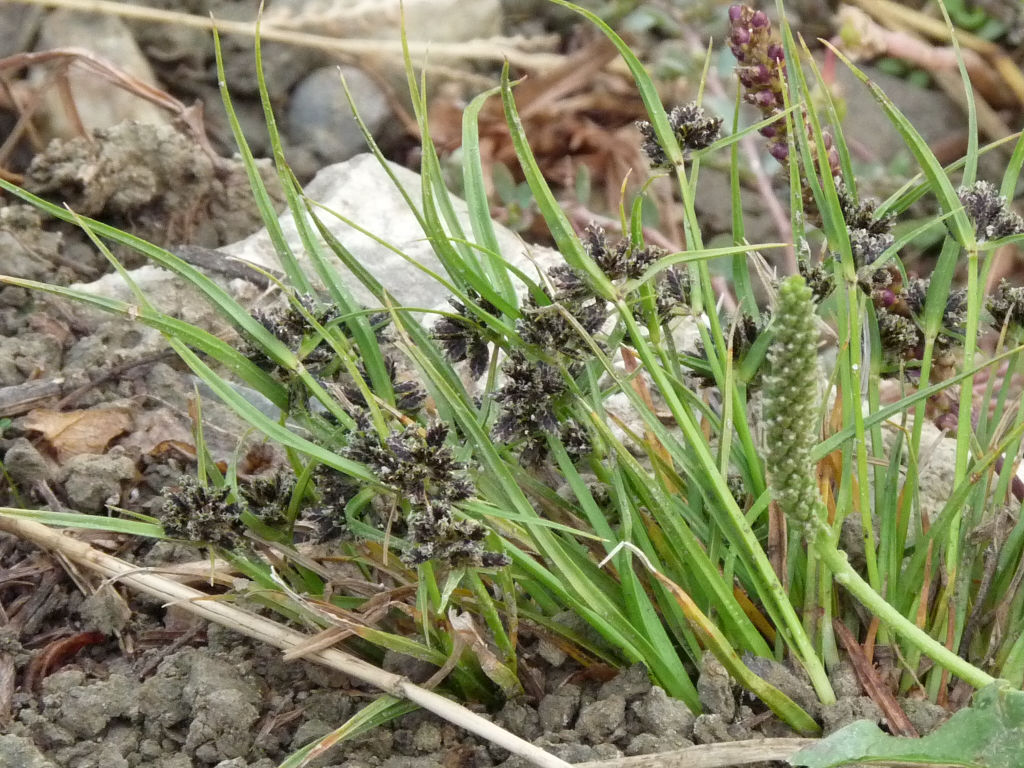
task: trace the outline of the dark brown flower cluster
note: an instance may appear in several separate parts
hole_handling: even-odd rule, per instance
[[[718,140],[721,134],[722,117],[709,117],[697,102],[690,102],[684,105],[674,107],[668,114],[669,123],[680,146],[685,153],[706,148]],[[641,132],[643,140],[641,146],[654,168],[671,168],[672,164],[668,158],[656,135],[653,125],[647,121],[638,121],[637,126]]]
[[[595,225],[590,225],[585,230],[583,243],[586,253],[609,279],[616,281],[641,278],[650,266],[667,254],[663,249],[653,246],[636,247],[624,238],[613,246],[608,242],[605,230]],[[659,322],[664,322],[674,315],[686,311],[690,295],[689,276],[685,270],[671,266],[657,275],[654,279],[656,302]],[[552,275],[558,287],[569,284],[569,278],[561,276],[561,282]],[[586,289],[582,279],[576,276],[579,285]],[[639,306],[635,313],[642,322]],[[570,267],[564,267],[569,273],[574,274]],[[572,288],[566,287],[562,291],[569,292]]]
[[[456,461],[446,442],[449,427],[439,422],[426,427],[412,424],[382,440],[368,424],[350,434],[348,444],[343,450],[344,456],[365,464],[385,487],[389,488],[408,509],[405,521],[410,545],[402,558],[412,565],[436,559],[455,567],[473,566],[498,567],[510,562],[504,554],[484,551],[483,542],[487,532],[483,526],[471,520],[455,520],[454,505],[473,496],[476,490],[470,480],[464,476],[464,465]]]
[[[1002,196],[994,185],[986,181],[977,181],[972,186],[958,188],[958,195],[975,226],[978,240],[993,240],[1014,235],[1024,234],[1024,219],[1010,209],[1006,198]]]
[[[503,409],[493,429],[494,437],[503,442],[511,442],[555,432],[559,424],[556,412],[568,389],[560,371],[556,366],[539,360],[530,360],[522,350],[513,350],[501,367],[506,380],[493,396]]]
[[[873,200],[857,201],[843,182],[839,180],[837,187],[840,205],[848,231],[854,263],[859,268],[868,268],[896,241],[892,231],[895,221],[894,214],[890,213],[879,216],[877,212],[877,202]]]
[[[888,306],[892,304],[891,287],[894,276],[891,270],[885,268],[879,269],[872,266],[875,262],[895,241],[893,234],[894,215],[890,213],[881,216],[877,214],[877,203],[871,200],[860,202],[856,201],[842,180],[837,180],[837,189],[840,205],[847,228],[854,262],[860,272],[859,281],[863,290],[877,299],[884,296],[889,299],[875,302]],[[798,259],[799,271],[811,289],[814,301],[819,304],[830,294],[834,286],[833,266],[835,257],[831,256],[812,266],[804,254]]]
[[[302,311],[292,302],[285,306],[266,311],[257,309],[253,315],[255,319],[290,349],[297,354],[305,341],[318,333]],[[323,328],[336,322],[340,316],[336,307],[308,294],[299,294],[294,299]],[[324,366],[335,359],[335,353],[326,340],[320,338],[315,345],[304,354],[302,361],[308,365]],[[280,375],[285,373],[256,345],[249,344],[245,353],[251,360],[266,371]],[[384,330],[390,321],[388,312],[370,314],[368,320],[376,332],[379,341],[383,340]],[[347,339],[352,337],[343,324],[340,329]]]
[[[550,305],[540,306],[531,297],[526,301],[516,329],[521,338],[536,351],[512,350],[502,365],[503,383],[494,396],[502,409],[492,433],[500,442],[519,443],[520,457],[526,464],[537,465],[547,456],[547,435],[558,435],[572,458],[576,460],[590,452],[589,435],[563,413],[568,390],[560,362],[571,376],[592,353],[590,337],[596,335],[609,317],[607,303],[595,294],[582,274],[568,264],[548,269],[548,277],[554,289]],[[592,224],[585,231],[582,241],[586,254],[610,280],[621,282],[642,277],[649,267],[666,255],[663,250],[653,247],[637,247],[626,240],[610,245],[603,229]],[[670,267],[653,278],[659,323],[685,308],[689,297],[688,279],[685,272]]]
[[[780,114],[784,108],[784,49],[766,14],[746,5],[736,4],[729,7],[729,46],[739,65],[736,69],[738,78],[745,91],[744,99],[759,109],[765,119]],[[789,154],[786,121],[781,118],[759,130],[767,140],[770,154],[781,162],[785,162]],[[840,175],[839,157],[830,134],[825,130],[822,137],[833,177]],[[809,136],[811,127],[805,121]]]
[[[872,296],[876,311],[881,341],[887,359],[890,363],[897,364],[902,361],[920,359],[923,352],[925,338],[918,321],[924,312],[930,280],[916,277],[905,284],[896,269],[879,270],[875,277],[875,285]],[[950,291],[943,313],[942,330],[935,340],[936,351],[940,354],[948,354],[963,343],[967,313],[967,290],[959,289]]]
[[[303,509],[300,517],[298,529],[302,531],[307,540],[316,543],[337,539],[347,540],[352,538],[346,516],[346,506],[359,491],[361,486],[359,482],[329,466],[321,464],[314,471],[312,477],[317,496],[316,501]]]
[[[461,302],[454,298],[448,299],[458,317],[443,317],[434,326],[432,333],[434,337],[441,345],[450,361],[455,363],[468,360],[470,373],[475,380],[486,371],[490,361],[490,345],[495,340],[494,335],[478,320],[473,317],[473,313]],[[466,292],[470,299],[485,312],[494,316],[500,315],[498,309],[490,302],[483,298],[470,287]]]
[[[416,381],[411,379],[399,380],[397,368],[397,364],[393,358],[384,356],[385,370],[389,378],[394,395],[396,408],[406,414],[413,414],[419,411],[426,399],[427,395],[426,390]],[[348,400],[355,406],[366,407],[367,405],[363,392],[352,381],[343,386],[342,390]],[[370,378],[364,364],[361,361],[358,365],[358,372],[363,381],[370,383]]]
[[[239,504],[227,501],[232,491],[229,487],[216,488],[200,485],[195,477],[183,476],[176,485],[164,489],[164,502],[160,516],[162,525],[167,536],[195,543],[218,547],[230,551],[242,543],[246,529],[240,518],[242,508]]]
[[[287,524],[287,512],[295,484],[295,476],[290,472],[275,472],[268,475],[257,476],[239,484],[239,494],[247,510],[269,527],[283,529]]]
[[[1015,326],[1019,329],[1024,328],[1024,287],[1013,287],[1004,279],[1000,283],[995,294],[988,299],[987,307],[993,318],[995,328],[1000,331],[1004,325]]]
[[[313,329],[304,314],[293,303],[268,311],[260,310],[254,311],[254,317],[279,340],[294,351],[298,351],[302,343]],[[308,294],[296,295],[297,302],[322,326],[332,322],[338,318],[336,308],[319,301],[313,296]],[[335,354],[326,341],[322,340],[303,358],[306,363],[325,363],[332,359]],[[276,367],[271,364],[269,368],[272,370]],[[253,359],[259,364],[259,360]]]

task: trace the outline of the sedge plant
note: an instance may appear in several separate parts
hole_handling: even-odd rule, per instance
[[[978,156],[1007,147],[978,145],[973,107],[967,157],[945,168],[891,100],[847,61],[904,139],[922,172],[883,202],[862,201],[839,115],[809,54],[786,25],[742,5],[729,10],[728,40],[737,61],[737,100],[760,110],[753,124],[709,114],[698,102],[666,108],[643,64],[604,20],[564,0],[551,0],[584,16],[616,45],[649,112],[640,132],[653,171],[674,180],[686,248],[669,254],[643,240],[642,194],[623,204],[621,241],[596,227],[575,231],[535,160],[518,115],[510,71],[464,111],[461,161],[470,226],[457,216],[428,123],[425,89],[406,50],[412,106],[423,138],[421,196],[405,198],[441,263],[450,310],[403,307],[328,225],[347,216],[306,197],[287,164],[256,54],[273,159],[300,241],[288,243],[235,115],[216,46],[224,105],[282,269],[282,307],[254,314],[208,277],[169,252],[0,181],[6,191],[84,229],[130,283],[106,243],[129,246],[197,288],[238,334],[227,341],[161,312],[139,291],[133,304],[11,277],[0,280],[80,301],[158,329],[197,377],[253,427],[286,449],[290,467],[260,482],[220,473],[197,439],[200,474],[166,490],[165,514],[152,520],[4,509],[50,523],[185,540],[225,553],[254,586],[250,596],[280,616],[325,631],[340,621],[348,650],[378,664],[389,651],[434,664],[445,695],[493,704],[522,694],[520,640],[527,634],[556,637],[581,665],[644,663],[655,683],[699,712],[695,680],[707,649],[775,715],[801,734],[820,730],[811,715],[751,669],[750,656],[793,662],[825,705],[836,701],[828,673],[842,660],[832,622],[898,651],[903,691],[916,686],[941,701],[958,680],[979,689],[999,678],[1024,683],[1024,526],[1014,492],[1024,424],[1010,381],[1023,366],[1024,290],[1007,285],[983,295],[995,247],[1020,239],[1024,226],[1008,209],[1024,162],[1024,139],[1017,136],[1002,180],[977,180]],[[541,275],[512,267],[501,252],[486,196],[476,120],[487,99],[501,99],[522,177],[564,263]],[[789,178],[792,227],[801,276],[775,278],[754,265],[781,245],[745,241],[738,141],[756,136]],[[707,248],[695,208],[704,158],[725,158],[732,176],[733,244]],[[956,448],[952,493],[939,511],[924,509],[918,479],[926,423],[939,409]],[[328,544],[372,581],[409,597],[370,619],[365,591],[328,590],[323,574],[296,546],[305,540]],[[936,268],[927,280],[908,274],[899,252],[934,225],[943,230]],[[335,741],[408,711],[409,704],[386,697],[331,736]],[[710,275],[726,263],[739,308],[731,316],[721,311]],[[936,212],[928,223],[896,235],[895,221],[922,199]],[[841,531],[855,521],[864,549],[856,563],[839,548]],[[258,392],[282,412],[275,420],[237,393],[236,380]],[[356,303],[337,266],[343,265],[375,299],[373,308]],[[974,415],[975,376],[1002,363],[1008,373],[989,379]],[[831,328],[834,372],[820,369],[822,328]],[[605,406],[613,396],[628,403],[637,420],[627,425]],[[882,404],[882,378],[904,383],[901,398]],[[999,338],[993,352],[981,354],[978,338],[987,323]],[[271,541],[281,556],[271,569],[253,540]],[[678,327],[691,328],[699,343],[680,348]],[[783,544],[784,558],[769,556],[768,540]],[[964,288],[953,281],[960,263],[968,267]],[[391,171],[368,131],[368,149]],[[484,641],[467,643],[466,621]],[[383,233],[365,233],[399,253]]]

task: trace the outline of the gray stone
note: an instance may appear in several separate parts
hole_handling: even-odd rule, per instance
[[[566,684],[553,693],[546,695],[540,700],[537,710],[541,729],[547,733],[560,731],[570,726],[576,716],[579,707],[581,690],[577,685]]]
[[[463,0],[405,0],[400,4],[399,0],[334,0],[326,4],[300,0],[276,0],[264,17],[264,24],[272,25],[277,18],[292,27],[315,24],[315,31],[340,37],[398,41],[402,30],[404,9],[404,27],[409,41],[460,42],[501,34],[502,10],[500,0],[474,0],[468,3]]]
[[[697,744],[710,744],[724,742],[732,740],[729,729],[729,722],[721,715],[716,713],[699,715],[694,722],[693,737]]]
[[[0,338],[0,386],[10,386],[20,384],[29,379],[55,375],[59,372],[63,352],[60,342],[54,337],[44,333],[28,331],[11,338]]]
[[[4,253],[2,274],[36,280],[52,280],[54,275],[50,272],[59,261],[58,256],[63,245],[63,235],[43,229],[43,217],[39,210],[25,204],[15,203],[0,207],[0,252]]]
[[[557,668],[562,666],[568,658],[568,654],[555,643],[546,637],[541,637],[538,643],[537,650],[538,655],[547,663],[551,666]]]
[[[628,701],[648,693],[651,689],[652,685],[647,667],[641,663],[637,663],[622,671],[614,678],[604,683],[598,694],[598,698],[605,698],[611,695],[621,695]]]
[[[11,734],[0,734],[0,768],[56,768],[36,747],[32,741],[26,738]]]
[[[631,704],[631,709],[635,714],[643,731],[656,734],[672,731],[688,737],[692,734],[695,716],[682,700],[670,698],[662,688],[654,685],[649,692],[638,701]]]
[[[291,740],[291,749],[296,750],[312,742],[325,736],[341,724],[332,725],[319,719],[311,718],[302,723],[296,730]],[[336,746],[309,763],[310,768],[321,768],[335,762],[335,758],[340,756],[341,750]]]
[[[581,708],[576,724],[576,730],[581,738],[593,744],[601,744],[614,741],[624,734],[625,699],[620,695],[613,695],[607,698],[595,701]]]
[[[390,249],[323,212],[319,216],[334,235],[403,305],[431,308],[447,307],[448,292],[409,262],[443,274],[444,270],[404,198],[374,156],[362,153],[348,161],[323,169],[304,189],[308,196],[351,220],[367,231],[382,237],[408,257],[403,259]],[[518,236],[506,228],[496,227],[499,244],[503,258],[529,275],[536,275],[537,266],[546,268],[563,262],[562,257],[550,249],[525,246]],[[281,269],[275,250],[266,230],[222,249],[231,255],[271,269]],[[417,205],[421,195],[419,174],[392,163],[389,169]],[[382,305],[340,264],[334,266],[357,301],[375,307]],[[289,213],[280,217],[283,233],[298,254],[302,252],[295,224]],[[466,203],[453,197],[454,209],[464,231],[472,239]]]
[[[864,693],[853,666],[848,660],[843,660],[829,672],[829,679],[837,699],[857,697]]]
[[[210,763],[247,754],[252,744],[255,734],[254,726],[259,718],[259,711],[251,702],[247,701],[244,693],[237,689],[211,691],[197,702],[193,712],[194,718],[189,727],[184,750],[194,753],[195,757],[205,763]]]
[[[509,700],[497,715],[496,721],[504,728],[528,740],[532,740],[540,735],[542,731],[539,722],[538,710],[518,700]]]
[[[694,742],[678,733],[670,731],[662,733],[643,733],[636,736],[630,741],[625,750],[626,756],[635,756],[683,749],[694,746]]]
[[[342,724],[351,715],[353,703],[351,695],[347,692],[342,690],[321,689],[312,691],[302,704],[307,717],[319,719],[329,723],[334,723],[336,727]]]
[[[105,681],[85,683],[84,677],[76,676],[60,677],[61,673],[49,677],[44,688],[44,704],[47,712],[53,712],[52,721],[82,739],[91,739],[100,735],[113,718],[134,719],[138,713],[137,685],[122,674],[113,674]]]
[[[865,696],[859,696],[850,698],[840,699],[833,704],[822,708],[823,735],[828,735],[857,720],[866,719],[879,724],[883,719],[883,714],[873,700]]]
[[[49,481],[52,477],[54,469],[53,464],[43,456],[27,438],[17,438],[12,441],[3,457],[3,466],[12,479],[23,491],[32,488],[36,483]]]
[[[321,165],[344,161],[367,149],[365,138],[356,122],[342,85],[338,66],[328,66],[316,70],[306,76],[294,89],[289,100],[287,123],[291,142],[307,146]],[[374,79],[356,67],[344,66],[341,70],[360,116],[369,131],[377,138],[393,113],[387,95]]]
[[[816,694],[809,681],[785,664],[772,660],[745,654],[743,660],[751,671],[786,695],[813,717],[817,717],[820,709],[820,703]]]
[[[108,585],[104,585],[96,592],[86,597],[78,608],[78,612],[83,620],[83,628],[92,631],[98,631],[108,635],[112,635],[123,630],[132,614],[131,610],[124,598]]]
[[[14,308],[16,309],[25,307],[31,302],[31,295],[27,289],[19,286],[9,285],[0,290],[0,307]]]
[[[420,724],[413,736],[412,745],[415,750],[421,753],[428,753],[440,750],[442,746],[442,732],[440,727],[437,722],[428,721]]]
[[[701,670],[697,683],[697,689],[701,703],[706,712],[720,715],[727,721],[731,721],[735,715],[736,709],[736,704],[733,692],[733,683],[728,673],[718,660],[709,651],[705,651],[702,659]]]
[[[919,735],[923,736],[929,733],[942,724],[950,717],[950,713],[942,707],[928,700],[908,699],[902,699],[900,703],[909,720],[917,731]]]
[[[102,511],[106,503],[119,503],[123,483],[135,477],[135,464],[129,457],[110,454],[103,455],[89,454],[81,454],[68,459],[63,468],[63,483],[70,504],[74,509],[84,512],[97,512]]]

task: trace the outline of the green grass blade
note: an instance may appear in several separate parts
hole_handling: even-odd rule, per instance
[[[514,148],[528,185],[533,193],[535,201],[546,223],[559,250],[568,263],[586,276],[597,293],[605,298],[611,298],[614,294],[614,288],[608,279],[586,254],[569,221],[547,183],[537,163],[524,131],[516,106],[507,64],[502,71],[502,98]]]
[[[476,96],[464,110],[462,126],[462,161],[464,190],[472,229],[477,241],[493,255],[488,257],[483,264],[497,291],[511,305],[517,304],[516,293],[500,255],[501,250],[492,220],[484,183],[479,138],[479,113],[487,99],[501,90],[499,85]]]
[[[91,515],[75,512],[58,512],[46,510],[34,510],[0,507],[0,515],[15,518],[31,520],[55,527],[75,528],[85,530],[97,530],[148,538],[163,539],[167,537],[159,524],[97,515]]]
[[[311,286],[305,274],[299,266],[295,256],[285,238],[274,206],[235,112],[228,88],[219,36],[215,27],[213,32],[218,83],[222,101],[235,142],[241,156],[255,202],[282,267],[291,284],[304,293],[311,292]],[[257,32],[256,39],[258,44],[259,36]]]
[[[236,392],[233,388],[213,371],[187,347],[176,339],[171,338],[169,342],[183,360],[210,388],[221,400],[248,423],[272,439],[309,456],[349,476],[377,486],[377,478],[363,465],[344,458],[296,434],[286,427],[270,419]]]
[[[961,245],[967,246],[974,243],[975,239],[974,229],[961,203],[951,182],[926,141],[886,94],[861,70],[841,52],[829,43],[824,43],[844,62],[857,79],[865,85],[880,105],[893,125],[903,138],[907,146],[917,160],[944,212],[952,214],[948,221],[950,230]]]

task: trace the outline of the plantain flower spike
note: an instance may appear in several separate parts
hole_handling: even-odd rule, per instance
[[[776,501],[788,517],[809,525],[813,523],[820,500],[811,452],[816,442],[820,376],[817,353],[818,334],[811,288],[801,276],[792,276],[780,285],[775,323],[776,335],[770,350],[771,374],[765,379],[765,413],[768,432],[767,466]]]

